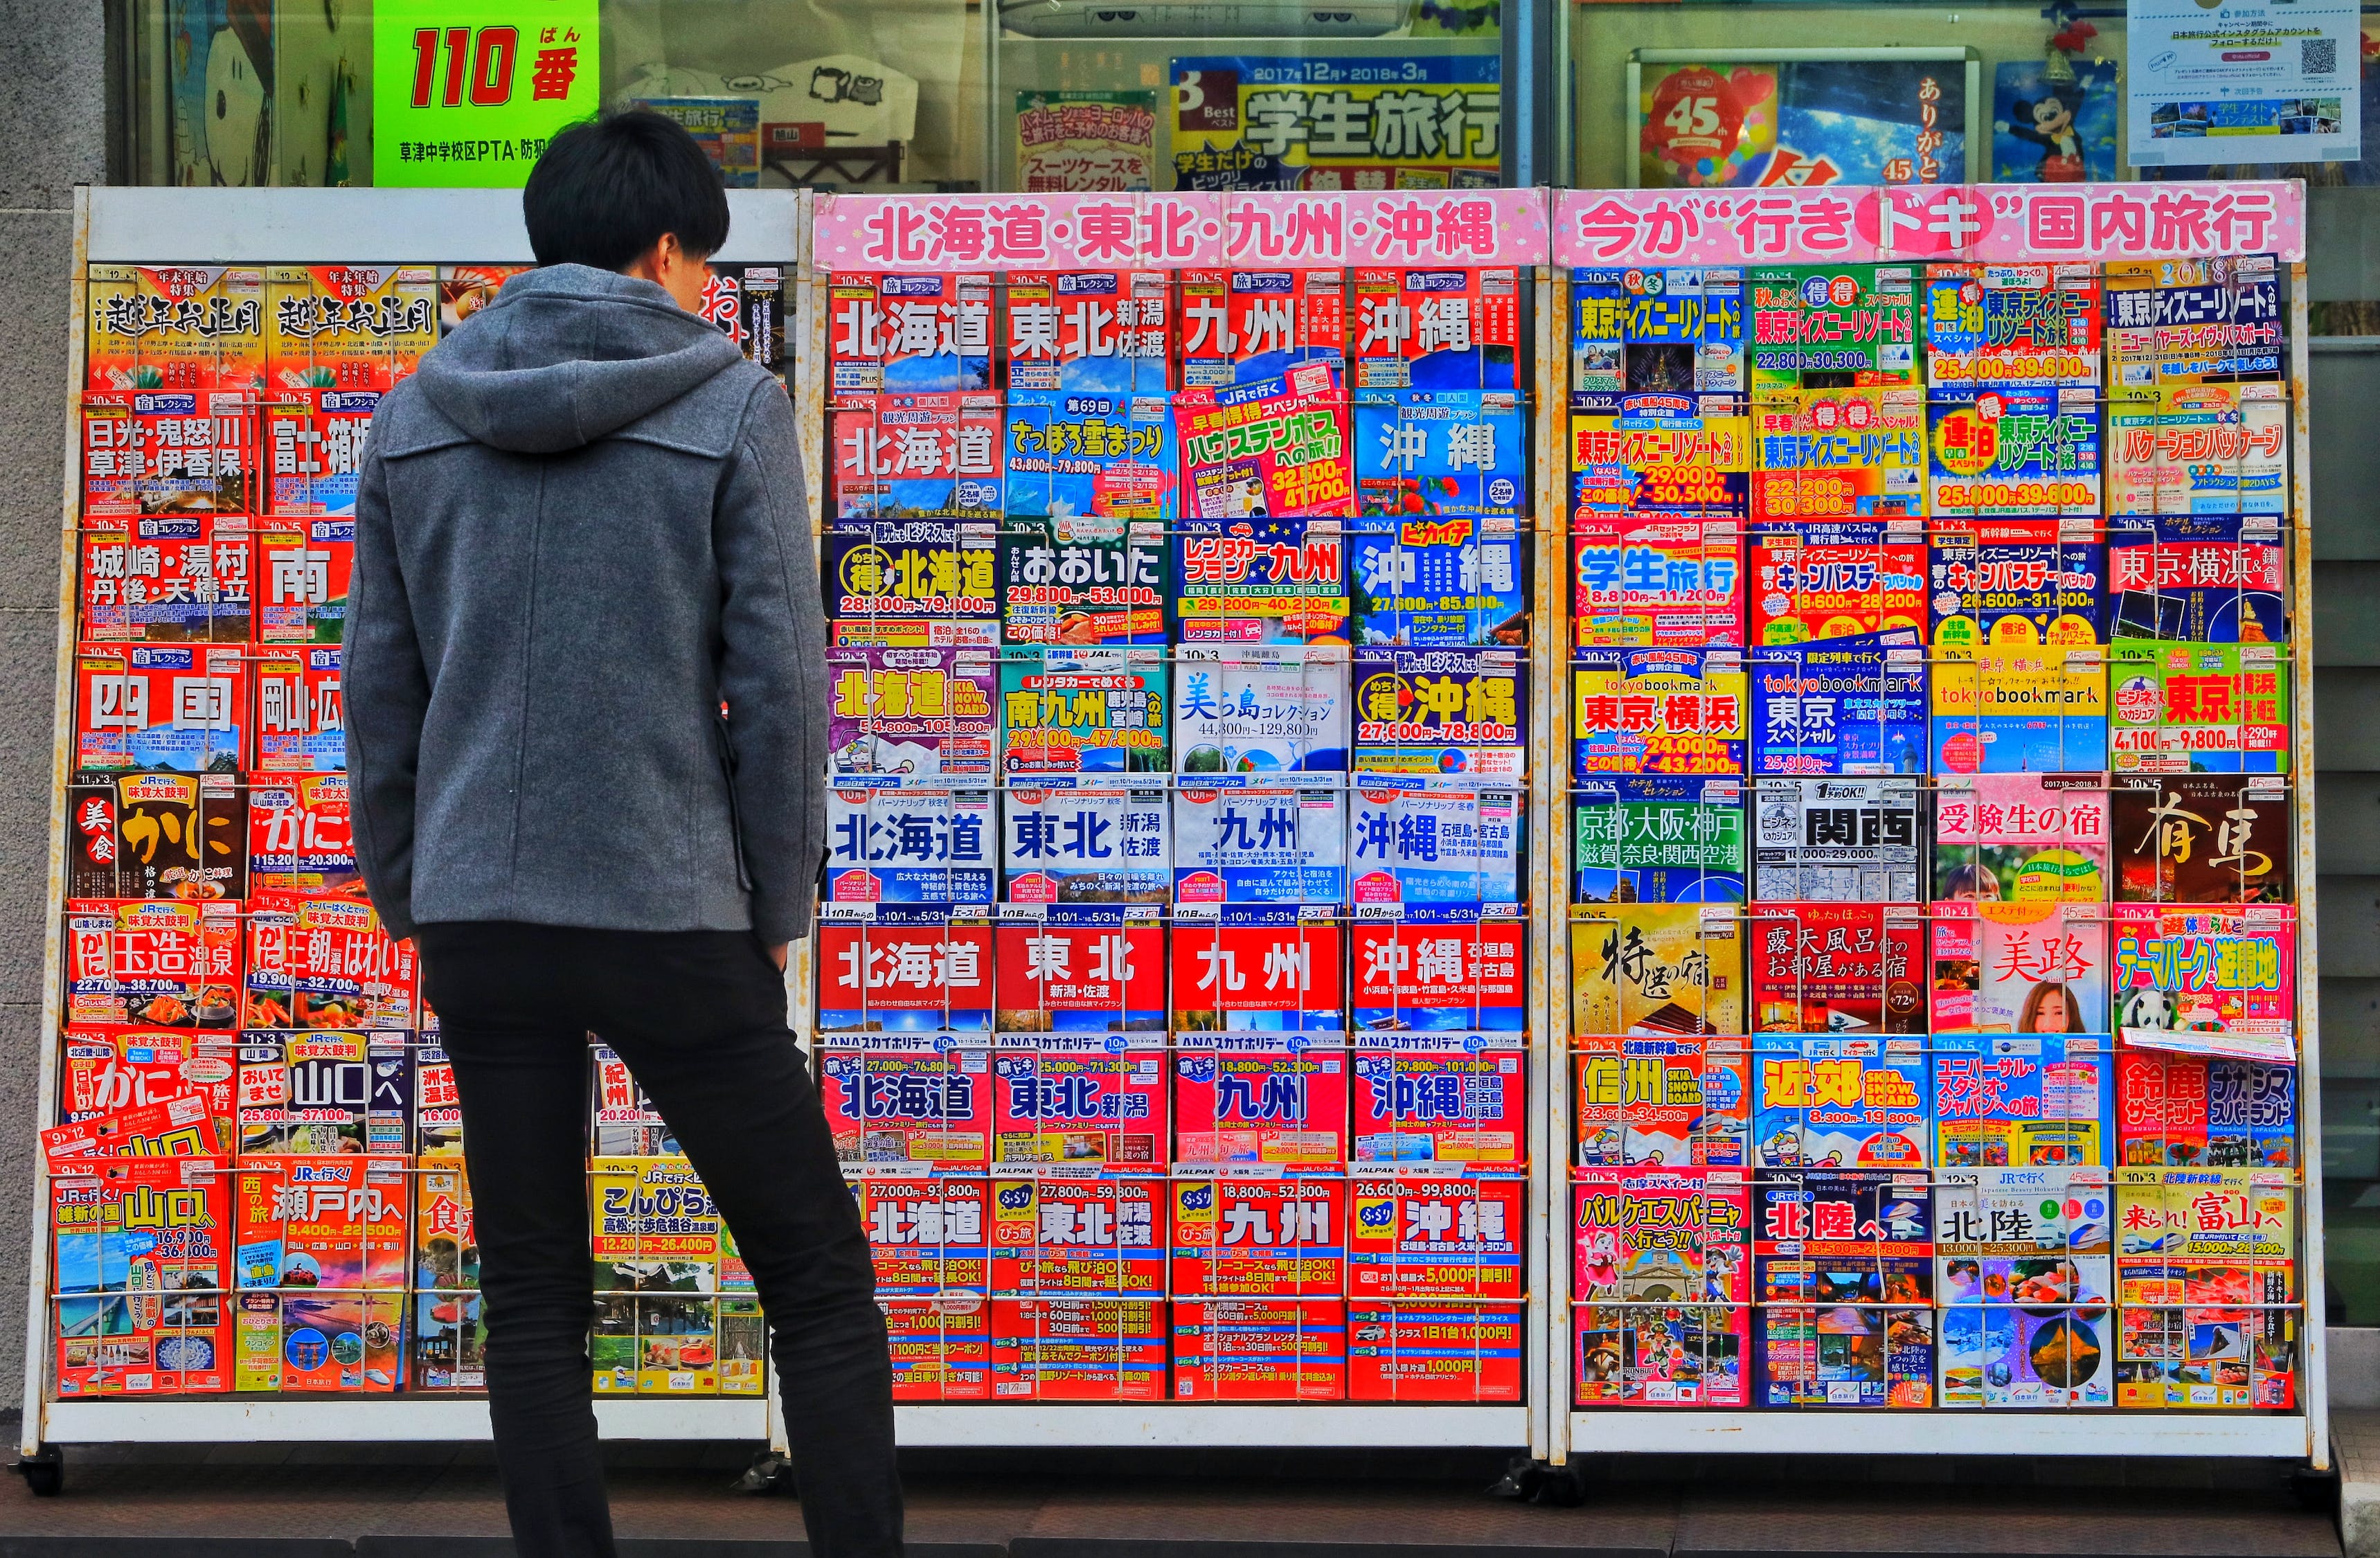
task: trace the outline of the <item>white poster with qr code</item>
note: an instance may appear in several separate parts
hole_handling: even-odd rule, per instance
[[[2361,153],[2362,34],[2356,0],[2127,0],[2129,163],[2136,167],[2359,161]]]

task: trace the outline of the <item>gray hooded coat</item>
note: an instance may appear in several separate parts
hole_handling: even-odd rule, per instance
[[[807,931],[821,851],[826,719],[823,619],[790,403],[774,381],[654,283],[566,264],[525,274],[429,355],[378,408],[361,476],[344,669],[354,846],[372,901],[395,935],[425,922],[497,920],[635,931],[750,930],[772,945]]]

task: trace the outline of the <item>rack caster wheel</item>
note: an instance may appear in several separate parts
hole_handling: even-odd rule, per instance
[[[2308,1467],[2293,1468],[2290,1479],[2290,1491],[2293,1498],[2301,1508],[2316,1513],[2338,1514],[2341,1479],[2335,1465],[2331,1470],[2319,1472]]]
[[[1574,1507],[1585,1502],[1585,1483],[1580,1466],[1574,1462],[1557,1466],[1519,1454],[1509,1462],[1503,1476],[1487,1491],[1489,1496],[1559,1507]]]
[[[33,1455],[20,1458],[15,1468],[24,1479],[30,1492],[39,1497],[55,1497],[63,1491],[65,1466],[63,1453],[57,1446],[42,1446]]]
[[[757,1454],[747,1468],[732,1486],[733,1491],[761,1495],[779,1495],[793,1496],[796,1491],[791,1463],[785,1456],[773,1451],[765,1450]]]

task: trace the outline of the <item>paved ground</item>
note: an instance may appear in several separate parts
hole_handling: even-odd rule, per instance
[[[2278,1468],[2144,1462],[1965,1464],[1913,1460],[1663,1463],[1603,1468],[1581,1508],[1550,1508],[1484,1498],[1496,1459],[1462,1456],[917,1455],[911,1467],[911,1552],[920,1558],[1553,1558],[1558,1555],[1914,1554],[2172,1555],[2176,1558],[2339,1558],[2332,1515],[2300,1507]],[[13,1482],[0,1485],[0,1558],[504,1558],[512,1552],[485,1447],[243,1447],[200,1452],[75,1452],[61,1497],[39,1500]],[[630,1447],[615,1456],[612,1484],[624,1558],[805,1558],[795,1502],[728,1491],[749,1454],[740,1447]]]

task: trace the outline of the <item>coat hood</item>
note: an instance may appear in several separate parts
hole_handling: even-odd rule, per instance
[[[584,446],[645,417],[744,359],[720,330],[679,307],[658,284],[582,265],[563,264],[529,271],[507,282],[499,296],[422,359],[419,388],[444,416],[479,443],[518,454],[553,454]]]

